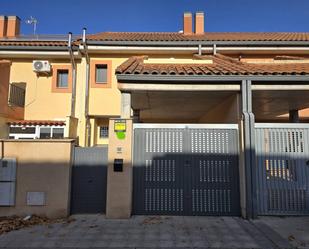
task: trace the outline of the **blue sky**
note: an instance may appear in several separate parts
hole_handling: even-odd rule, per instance
[[[0,0],[0,15],[18,15],[22,20],[22,34],[30,34],[32,31],[32,26],[25,24],[25,20],[32,15],[38,19],[38,33],[43,34],[65,34],[70,31],[78,35],[83,27],[87,27],[89,33],[105,31],[175,31],[182,29],[182,14],[186,11],[190,11],[194,12],[198,10],[204,11],[206,15],[205,22],[205,31],[272,31],[277,32],[282,31],[309,32],[309,0],[82,0],[51,0]]]

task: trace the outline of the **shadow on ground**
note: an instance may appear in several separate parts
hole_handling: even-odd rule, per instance
[[[254,221],[248,221],[240,218],[232,217],[202,217],[164,216],[134,216],[128,220],[113,220],[107,219],[102,215],[74,215],[75,221],[70,223],[61,223],[44,225],[40,225],[4,234],[0,236],[0,248],[58,248],[64,247],[77,248],[264,248],[287,248],[304,247],[309,244],[308,232],[309,226],[309,217],[305,218],[286,218],[264,217]],[[303,230],[294,230],[297,229],[302,227]],[[290,237],[292,234],[294,239]]]

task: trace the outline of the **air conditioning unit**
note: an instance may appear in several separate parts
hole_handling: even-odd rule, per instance
[[[49,61],[38,60],[34,60],[33,63],[33,71],[36,72],[40,73],[42,72],[49,73],[51,71],[51,67]]]

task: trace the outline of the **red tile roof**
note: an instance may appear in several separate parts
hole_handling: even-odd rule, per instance
[[[93,34],[87,36],[87,39],[95,41],[309,41],[309,33],[283,32],[207,32],[201,35],[184,35],[183,33],[173,32],[103,32],[101,33]]]
[[[305,42],[309,41],[309,33],[281,32],[276,33],[274,32],[209,32],[199,35],[184,35],[183,33],[175,32],[101,32],[103,33],[91,34],[86,37],[90,41],[103,41],[112,43],[115,42],[191,42],[208,42],[206,41],[213,42],[264,42]],[[4,39],[0,41],[0,46],[13,46],[50,47],[67,47],[67,40],[61,40],[45,41],[43,40]],[[79,45],[81,37],[75,37],[74,45]]]
[[[233,58],[217,54],[214,56],[204,56],[213,60],[213,63],[205,64],[173,64],[143,63],[147,56],[138,56],[132,57],[116,68],[116,74],[137,74],[168,75],[309,75],[309,63],[285,63],[263,64],[251,64],[239,61]]]
[[[47,46],[60,47],[65,47],[67,46],[67,42],[65,41],[34,41],[10,40],[0,40],[0,46],[24,46],[43,47]]]
[[[64,126],[65,124],[65,122],[63,121],[45,120],[17,120],[13,121],[7,123],[10,125],[39,125],[56,126]]]

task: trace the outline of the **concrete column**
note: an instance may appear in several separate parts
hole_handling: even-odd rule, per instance
[[[114,127],[116,119],[111,119],[109,123],[109,138],[108,161],[107,191],[106,216],[108,218],[129,218],[131,215],[132,204],[133,178],[132,155],[132,131],[133,123],[131,119],[121,119],[121,121],[125,121],[126,125],[125,137],[116,136],[118,134],[114,131]],[[115,159],[123,159],[123,166],[122,171],[114,167],[114,163]]]
[[[131,93],[122,92],[121,95],[121,118],[125,118],[127,119],[131,118]]]
[[[252,111],[252,99],[251,80],[243,80],[241,86],[242,102],[241,100],[242,119],[240,123],[241,152],[240,155],[240,178],[241,201],[242,213],[243,217],[249,218],[255,218],[257,215],[257,201],[256,182],[255,141],[255,119],[254,115]]]
[[[292,123],[299,123],[299,111],[297,110],[289,110],[289,122]]]

